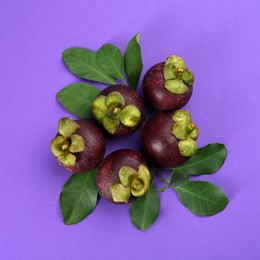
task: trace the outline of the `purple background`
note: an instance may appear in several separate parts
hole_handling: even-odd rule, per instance
[[[259,136],[259,102],[260,92],[258,84],[260,63],[259,56],[260,1],[256,0],[247,1],[229,0],[208,1],[204,0],[126,1],[92,1],[88,0],[70,1],[1,0],[0,32],[1,140],[0,151],[1,161],[0,216],[0,259],[162,259],[260,259],[260,198],[258,161],[260,149]],[[194,71],[196,78],[192,99],[187,106],[201,130],[199,141],[200,147],[213,142],[225,143],[229,151],[227,161],[221,170],[214,175],[196,178],[202,180],[209,180],[223,189],[230,199],[228,207],[221,214],[208,218],[195,216],[182,206],[173,189],[161,194],[161,213],[155,224],[146,232],[137,231],[131,223],[128,212],[130,205],[116,206],[101,199],[95,211],[78,225],[68,226],[63,224],[58,200],[60,191],[70,174],[57,165],[49,149],[49,144],[56,132],[58,119],[69,114],[58,103],[55,98],[56,93],[64,87],[79,80],[66,69],[61,59],[62,51],[70,47],[83,47],[96,50],[105,42],[113,43],[124,51],[128,41],[136,32],[141,32],[141,41],[144,69],[139,86],[139,93],[144,72],[154,64],[173,54],[179,54]],[[108,141],[107,154],[115,149],[125,147],[139,149],[140,138],[136,134],[123,140]]]

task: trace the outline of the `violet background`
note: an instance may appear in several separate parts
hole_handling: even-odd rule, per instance
[[[74,0],[64,1],[1,0],[0,31],[0,74],[1,100],[0,104],[1,126],[0,130],[1,140],[0,151],[1,165],[0,212],[0,259],[138,259],[229,259],[260,259],[260,191],[259,186],[260,176],[258,168],[260,147],[259,136],[259,91],[260,1],[227,0],[209,1],[204,0],[120,1],[115,0],[105,1]],[[199,147],[215,142],[225,143],[229,151],[226,163],[219,172],[211,176],[203,176],[195,179],[210,181],[222,188],[231,201],[224,211],[213,217],[197,217],[182,206],[173,190],[161,193],[161,213],[155,224],[145,232],[139,231],[131,224],[128,211],[129,205],[116,206],[101,199],[94,213],[78,225],[64,226],[59,205],[59,193],[70,174],[57,165],[49,149],[49,143],[55,134],[59,118],[71,115],[60,106],[55,98],[56,93],[64,87],[79,81],[64,65],[61,58],[62,51],[70,47],[83,47],[96,50],[106,42],[114,43],[124,51],[127,43],[137,32],[141,32],[141,40],[144,68],[138,90],[142,95],[141,84],[145,72],[154,64],[163,60],[172,53],[183,57],[196,76],[193,96],[186,108],[191,111],[195,122],[200,126]],[[119,148],[141,149],[138,133],[130,137],[118,140],[109,140],[106,154]],[[100,90],[106,86],[98,83]]]

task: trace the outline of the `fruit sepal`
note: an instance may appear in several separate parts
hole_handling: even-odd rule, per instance
[[[63,166],[67,167],[71,167],[75,165],[76,163],[76,158],[75,153],[78,153],[83,151],[85,147],[85,143],[83,137],[77,133],[79,126],[76,122],[71,119],[67,117],[66,117],[59,119],[58,126],[58,132],[59,134],[52,140],[51,145],[51,150],[54,155]]]
[[[145,165],[141,164],[138,168],[138,171],[137,171],[131,167],[127,166],[123,166],[119,171],[119,180],[121,181],[110,186],[110,191],[114,202],[119,202],[128,203],[130,199],[131,195],[138,197],[142,196],[147,192],[150,185],[150,179],[151,181],[150,173],[148,169]]]

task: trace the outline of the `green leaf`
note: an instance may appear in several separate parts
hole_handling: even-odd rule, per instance
[[[216,186],[211,183],[202,181],[194,181],[192,182],[188,182],[174,187],[177,193],[179,198],[185,207],[195,214],[201,216],[211,216],[217,214],[225,209],[228,203],[228,199],[224,193],[220,188]]]
[[[163,192],[170,188],[171,186],[175,186],[180,185],[189,181],[189,175],[185,173],[180,170],[174,169],[172,172],[171,177],[169,181],[165,179],[166,181],[164,182],[168,182],[167,186],[164,187],[159,190],[159,191]]]
[[[155,221],[157,218],[159,214],[160,208],[160,200],[158,194],[158,193],[154,184],[153,185],[152,183],[147,192],[144,196],[138,198],[131,204],[130,211],[130,215],[132,223],[140,230],[145,230],[149,228]]]
[[[89,215],[95,208],[97,203],[98,190],[96,184],[96,178],[97,168],[91,171],[83,174],[76,174],[72,175],[70,179],[65,184],[60,195],[60,204],[63,216],[64,222],[66,224],[75,224],[79,222]]]
[[[71,48],[66,50],[62,53],[62,56],[63,60],[71,72],[78,76],[78,77],[94,81],[101,82],[109,84],[115,84],[115,80],[111,77],[98,65],[97,60],[97,53],[83,48]]]
[[[130,40],[127,46],[124,57],[124,66],[125,70],[130,86],[135,90],[136,90],[139,80],[143,67],[141,51],[140,42],[140,34],[138,33]]]
[[[121,52],[117,47],[111,44],[105,44],[98,50],[97,54],[97,58],[98,64],[103,70],[105,72],[109,75],[113,77],[118,78],[122,80],[124,80],[123,64],[123,60]]]
[[[100,92],[100,90],[93,86],[88,84],[82,83],[75,83],[64,88],[57,94],[57,98],[61,104],[63,106],[70,112],[76,115],[77,117],[87,119],[91,119],[92,117],[92,104],[95,99]]]
[[[173,186],[177,186],[185,183],[189,181],[189,175],[185,173],[180,170],[173,170],[168,186],[168,188],[173,185]]]
[[[175,168],[176,169],[181,170],[186,173],[193,175],[196,175],[211,174],[219,170],[224,163],[227,155],[227,151],[225,146],[224,144],[212,143],[202,148],[198,149],[198,151],[185,163]]]

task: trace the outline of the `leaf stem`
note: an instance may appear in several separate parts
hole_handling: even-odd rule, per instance
[[[127,83],[125,79],[123,77],[122,80],[127,87]]]
[[[168,179],[164,178],[162,174],[158,171],[160,170],[157,170],[157,174],[163,182],[167,183],[167,185],[170,181]]]

